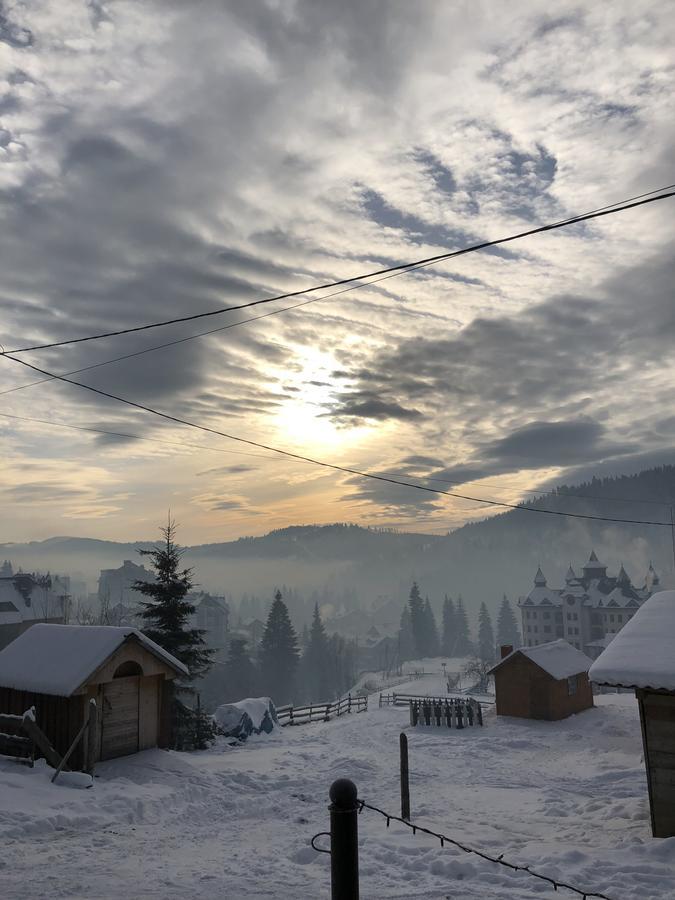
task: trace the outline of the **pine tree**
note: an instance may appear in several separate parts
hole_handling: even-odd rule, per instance
[[[443,654],[449,656],[453,656],[456,640],[456,615],[454,601],[446,594],[443,606],[441,649]]]
[[[481,660],[486,663],[493,662],[495,658],[495,644],[494,635],[491,618],[485,602],[480,605],[479,617],[478,638],[478,655]]]
[[[434,614],[428,596],[424,605],[424,627],[425,649],[424,656],[431,657],[436,657],[439,653],[439,640],[438,631]]]
[[[473,650],[469,632],[468,619],[461,594],[458,598],[455,613],[455,633],[456,637],[454,650],[454,654],[459,657],[468,656]]]
[[[426,656],[426,634],[424,606],[417,583],[413,582],[410,593],[408,603],[410,615],[411,628],[414,642],[416,655],[420,658]]]
[[[415,643],[412,628],[410,610],[406,605],[401,613],[400,625],[398,635],[398,663],[399,665],[408,660],[414,659],[415,655]]]
[[[222,702],[234,702],[257,695],[257,672],[246,648],[247,643],[245,639],[235,638],[230,641],[228,658],[223,667],[223,674],[224,696]]]
[[[281,592],[277,590],[266,622],[259,653],[260,672],[263,689],[278,703],[293,702],[292,694],[299,657],[297,636],[290,619],[286,605],[283,601]]]
[[[320,614],[318,604],[315,604],[312,622],[306,647],[301,666],[304,681],[305,693],[310,702],[319,701],[327,701],[333,693],[335,679],[330,677],[327,658],[328,640]]]
[[[175,543],[176,527],[175,522],[169,518],[168,524],[160,529],[165,543],[150,550],[139,550],[140,554],[149,557],[155,574],[155,580],[151,582],[138,580],[134,582],[133,589],[149,599],[141,602],[141,616],[147,624],[142,630],[148,637],[174,656],[188,668],[190,674],[181,678],[176,686],[181,693],[192,693],[191,682],[204,676],[211,666],[214,651],[207,648],[203,637],[204,631],[190,626],[190,620],[195,612],[195,607],[187,596],[193,586],[193,569],[179,569],[183,550]]]
[[[500,646],[509,645],[515,648],[521,646],[522,641],[515,614],[505,593],[499,610],[497,622],[497,644]]]

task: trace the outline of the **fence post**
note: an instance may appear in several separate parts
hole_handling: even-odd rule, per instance
[[[409,781],[408,740],[405,733],[400,732],[400,770],[401,792],[401,817],[407,821],[410,821],[410,804]]]
[[[91,698],[89,702],[89,721],[87,739],[87,751],[86,756],[87,764],[86,771],[93,779],[94,775],[94,769],[96,760],[97,742],[97,705],[95,699]]]
[[[351,713],[351,708],[352,702],[351,693],[349,693],[348,696],[348,713]]]
[[[331,802],[330,809],[331,863],[331,900],[359,900],[358,849],[358,809],[356,785],[350,780],[345,778],[334,781],[330,788],[329,794]]]

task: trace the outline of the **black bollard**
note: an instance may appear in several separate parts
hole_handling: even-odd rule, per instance
[[[334,781],[330,788],[331,868],[331,900],[359,900],[358,850],[358,809],[356,785],[349,779],[342,778]]]

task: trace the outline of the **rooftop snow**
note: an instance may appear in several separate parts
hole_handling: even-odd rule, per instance
[[[129,627],[99,626],[78,626],[38,623],[29,628],[0,652],[0,686],[20,690],[70,697],[103,662],[128,639],[137,640],[150,652],[159,657],[177,671],[188,674],[188,670],[183,664],[137,629]]]
[[[658,592],[648,599],[634,616],[621,630],[593,664],[589,676],[595,683],[629,687],[661,689],[675,691],[675,590]]]
[[[557,680],[588,671],[592,661],[587,656],[563,639],[531,647],[522,647],[512,652],[492,668],[493,672],[516,654],[524,655]]]

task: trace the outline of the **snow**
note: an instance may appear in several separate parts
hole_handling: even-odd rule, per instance
[[[79,626],[37,623],[18,637],[0,652],[0,686],[19,690],[70,697],[102,663],[127,640],[137,640],[150,652],[160,657],[175,670],[188,674],[187,668],[170,654],[135,628],[107,626]]]
[[[655,593],[624,626],[592,665],[589,675],[593,682],[627,687],[650,688],[675,691],[675,590]]]
[[[235,737],[241,740],[246,740],[250,735],[271,734],[278,726],[276,709],[272,700],[268,696],[259,698],[248,698],[234,703],[221,705],[214,711],[213,718],[224,735]]]
[[[561,639],[532,647],[523,647],[514,651],[498,663],[492,670],[492,672],[513,656],[517,654],[522,654],[530,659],[543,670],[558,680],[587,671],[591,665],[592,660],[563,639]]]
[[[414,820],[491,853],[619,900],[665,900],[672,897],[675,839],[651,839],[637,703],[631,694],[598,696],[596,707],[559,722],[505,719],[488,714],[484,729],[411,729],[406,707],[371,708],[365,713],[277,732],[264,740],[231,747],[222,739],[209,751],[182,753],[154,750],[99,764],[93,789],[85,790],[86,781],[49,783],[52,770],[42,763],[34,769],[0,760],[0,875],[3,895],[16,900],[38,900],[46,896],[82,900],[110,900],[123,896],[155,900],[208,900],[241,896],[279,900],[327,900],[330,893],[330,859],[309,847],[311,836],[328,829],[328,790],[334,778],[353,778],[364,800],[392,812],[399,811],[398,750],[400,731],[408,733],[412,816]],[[370,900],[528,900],[565,897],[523,873],[514,873],[391,823],[366,810],[359,817],[361,896]],[[426,680],[430,694],[444,691],[441,675]],[[404,689],[413,693],[419,683],[411,681]]]

